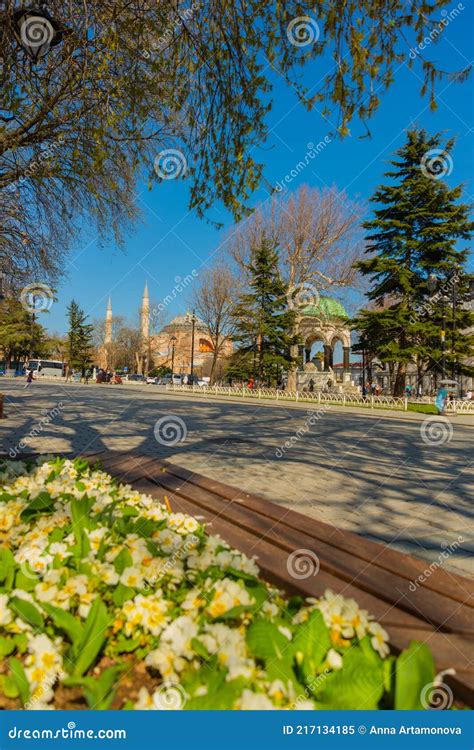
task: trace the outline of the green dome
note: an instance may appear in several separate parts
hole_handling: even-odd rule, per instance
[[[320,296],[317,302],[306,306],[300,312],[301,315],[311,317],[324,317],[347,318],[348,315],[343,305],[337,300],[330,297]]]

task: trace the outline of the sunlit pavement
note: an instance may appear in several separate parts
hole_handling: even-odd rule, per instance
[[[310,516],[381,541],[466,574],[472,574],[472,522],[474,513],[469,502],[469,490],[473,483],[471,417],[433,425],[420,415],[384,416],[372,412],[317,409],[317,405],[297,408],[289,405],[265,405],[173,395],[156,386],[113,386],[34,382],[29,389],[24,389],[24,382],[1,378],[0,389],[5,395],[5,419],[0,422],[0,451],[23,455],[29,452],[78,453],[96,450],[136,451],[165,458],[196,471],[260,495]],[[155,424],[161,419],[162,429],[155,431]],[[171,445],[178,436],[185,439]]]

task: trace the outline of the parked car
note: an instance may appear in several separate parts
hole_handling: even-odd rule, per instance
[[[156,384],[159,382],[157,377],[147,376],[146,379],[146,384]]]
[[[173,385],[181,385],[183,381],[182,380],[182,376],[178,374],[173,374],[171,377],[171,381]]]
[[[132,374],[134,375],[129,375],[128,380],[130,382],[145,382],[145,376],[138,374]]]
[[[199,378],[197,381],[197,385],[201,387],[209,387],[209,382],[203,379]]]

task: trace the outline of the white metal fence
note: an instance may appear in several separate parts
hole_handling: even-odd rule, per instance
[[[221,386],[173,385],[167,385],[167,390],[178,393],[192,393],[205,396],[226,396],[232,398],[263,399],[281,401],[306,402],[318,404],[322,404],[365,407],[366,408],[377,408],[403,410],[407,411],[407,399],[402,397],[380,396],[363,396],[355,394],[335,393],[326,394],[321,392],[305,392],[281,390],[268,388],[251,389],[246,386],[239,387]]]
[[[226,396],[232,398],[260,399],[334,405],[350,406],[374,409],[386,409],[407,411],[410,402],[406,397],[380,396],[363,396],[358,394],[310,392],[302,392],[263,388],[251,389],[246,386],[239,387],[221,386],[176,385],[168,384],[166,390],[178,393],[193,393],[203,397],[218,396]],[[449,401],[446,407],[446,414],[474,414],[474,400],[459,400]]]

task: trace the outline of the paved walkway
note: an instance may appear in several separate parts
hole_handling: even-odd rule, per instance
[[[1,379],[7,419],[0,423],[0,450],[63,452],[107,449],[121,451],[138,450],[144,454],[162,456],[188,468],[235,485],[311,516],[389,544],[463,573],[473,572],[468,553],[473,551],[472,522],[474,514],[468,495],[473,482],[472,453],[472,429],[464,416],[462,424],[455,418],[438,426],[417,413],[398,419],[396,415],[333,408],[247,403],[204,399],[199,396],[171,395],[154,386],[143,387],[70,384],[36,382],[25,391],[22,382]],[[50,415],[51,422],[41,424]]]

